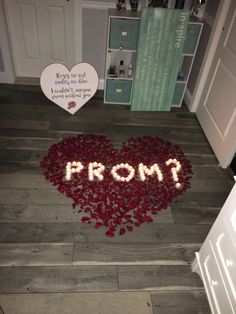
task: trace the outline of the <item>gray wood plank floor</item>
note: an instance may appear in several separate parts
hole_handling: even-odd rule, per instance
[[[233,177],[229,170],[221,169],[200,127],[195,115],[183,108],[169,113],[130,112],[129,107],[118,105],[105,105],[100,92],[76,114],[72,116],[47,100],[37,86],[9,85],[0,84],[0,310],[7,314],[24,313],[75,313],[75,308],[78,313],[145,314],[206,314],[210,311],[202,283],[199,277],[191,271],[190,265],[216,218],[233,185]],[[131,136],[154,135],[180,145],[192,164],[194,172],[191,189],[176,202],[158,214],[152,223],[143,225],[127,235],[110,239],[104,236],[104,230],[95,230],[92,225],[87,225],[80,222],[81,215],[72,209],[71,200],[60,194],[45,179],[39,166],[39,162],[52,144],[67,136],[85,133],[97,133],[109,136],[117,148]]]

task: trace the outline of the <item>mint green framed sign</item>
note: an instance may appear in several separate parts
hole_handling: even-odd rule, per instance
[[[189,11],[184,10],[142,7],[138,43],[138,48],[136,68],[132,93],[131,106],[131,111],[170,111],[180,62],[187,29],[189,15]]]

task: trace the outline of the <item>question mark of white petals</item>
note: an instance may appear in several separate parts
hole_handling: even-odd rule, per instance
[[[173,176],[173,181],[176,182],[175,185],[176,188],[179,189],[181,188],[181,184],[177,181],[179,181],[178,174],[178,173],[181,169],[181,165],[179,161],[175,159],[170,159],[168,160],[167,160],[165,164],[168,166],[171,164],[174,164],[175,166],[171,168],[172,178]]]

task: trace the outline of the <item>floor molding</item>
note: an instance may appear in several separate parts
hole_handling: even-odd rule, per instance
[[[40,78],[26,77],[16,77],[16,79],[15,84],[20,85],[27,85],[40,86]]]
[[[214,18],[206,12],[204,12],[204,15],[203,19],[205,23],[207,23],[212,29],[214,22]]]
[[[184,97],[184,101],[187,106],[191,112],[192,97],[192,94],[190,92],[188,88],[186,88]]]
[[[98,90],[104,90],[104,79],[99,79]]]

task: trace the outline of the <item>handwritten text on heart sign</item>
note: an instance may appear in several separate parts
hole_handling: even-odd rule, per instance
[[[52,100],[55,100],[60,98],[62,99],[66,99],[70,97],[85,99],[87,96],[88,100],[91,96],[91,88],[85,88],[81,87],[79,88],[77,87],[78,83],[81,85],[86,84],[88,81],[87,76],[85,72],[82,73],[74,73],[68,74],[56,73],[56,76],[55,85],[59,87],[60,88],[55,89],[51,88],[52,96]]]

